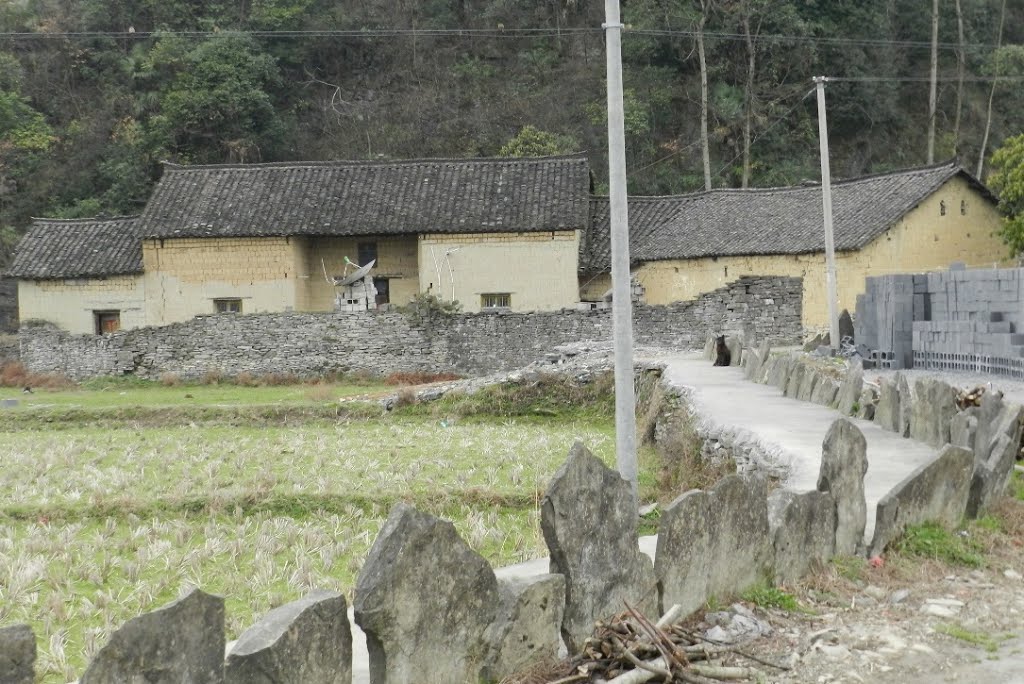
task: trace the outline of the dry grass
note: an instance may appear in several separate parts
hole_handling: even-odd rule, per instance
[[[74,382],[62,374],[45,374],[31,373],[19,362],[8,362],[0,365],[0,387],[60,389],[65,389],[74,386]]]
[[[388,385],[420,385],[441,382],[447,382],[462,379],[460,375],[453,373],[400,372],[397,372],[389,375],[384,378],[384,383]]]

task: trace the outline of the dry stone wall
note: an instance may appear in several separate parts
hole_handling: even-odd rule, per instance
[[[231,375],[246,372],[259,375],[275,372],[308,376],[331,372],[460,371],[470,373],[502,371],[524,366],[558,345],[582,341],[612,339],[610,310],[439,315],[417,320],[401,312],[299,313],[206,316],[167,326],[129,330],[102,336],[68,334],[49,324],[29,321],[20,328],[21,360],[33,372],[60,372],[74,378],[124,374],[156,378],[167,372],[186,378],[213,372]],[[634,307],[634,338],[637,345],[698,349],[709,331],[734,333],[752,341],[792,342],[801,338],[801,278],[750,276],[692,301],[660,306]]]

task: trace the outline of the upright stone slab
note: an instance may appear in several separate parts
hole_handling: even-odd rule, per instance
[[[571,449],[567,460],[555,475],[542,501],[541,526],[550,555],[550,571],[566,576],[566,607],[562,625],[562,636],[571,654],[578,652],[586,638],[591,635],[596,620],[607,618],[623,610],[625,600],[646,614],[655,614],[658,609],[656,581],[651,560],[639,551],[637,535],[638,514],[629,483],[595,457],[577,442]]]
[[[565,606],[565,577],[556,573],[526,578],[498,578],[500,601],[497,618],[489,630],[488,639],[491,645],[484,672],[484,680],[496,682],[539,663],[551,661],[557,658],[561,640],[560,632]]]
[[[950,426],[950,444],[973,451],[975,451],[975,439],[977,431],[979,408],[972,406],[956,414],[951,421]]]
[[[950,442],[950,422],[957,411],[955,393],[951,386],[940,380],[926,377],[917,379],[915,383],[910,437],[936,447],[940,447]]]
[[[958,525],[966,511],[975,457],[969,450],[946,445],[934,460],[919,467],[898,484],[878,502],[874,532],[869,551],[870,555],[877,555],[909,525],[919,524],[928,521],[935,521],[950,528]]]
[[[1018,404],[1004,400],[1000,392],[987,392],[983,397],[977,414],[978,418],[975,446],[974,450],[976,458],[979,462],[989,461],[993,447],[1001,435],[1007,436],[1010,440],[1019,442],[1021,438],[1022,420],[1024,409]]]
[[[450,682],[454,684],[478,684],[488,654],[486,633],[495,618],[498,604],[498,583],[493,571],[485,559],[475,552],[460,538],[451,522],[442,520],[399,503],[394,508],[371,548],[357,581],[353,603],[356,622],[366,633],[371,684],[417,684],[421,682]]]
[[[790,353],[782,356],[775,357],[776,361],[773,365],[768,377],[768,384],[775,386],[784,393],[789,382],[790,375],[796,363],[796,359],[795,355]]]
[[[305,684],[352,684],[352,637],[347,612],[347,604],[343,595],[333,591],[316,591],[301,599],[284,605],[271,611],[241,635],[228,654],[225,664],[225,683],[230,684],[289,684],[296,681]]]
[[[35,680],[34,666],[36,658],[36,640],[33,632],[29,626],[24,624],[18,624],[7,627],[0,628],[0,684],[33,684]]]
[[[758,351],[751,349],[745,349],[743,356],[744,377],[749,380],[754,381],[759,373],[761,362],[761,358]]]
[[[839,344],[846,338],[849,338],[850,342],[854,340],[855,330],[852,318],[848,310],[843,308],[838,320],[838,332],[840,337]]]
[[[811,396],[811,402],[820,405],[829,407],[833,406],[840,388],[839,382],[825,374],[821,374]]]
[[[866,506],[864,478],[868,468],[866,453],[866,441],[860,429],[845,417],[833,422],[823,442],[823,454],[817,485],[817,490],[831,493],[836,505],[835,553],[842,555],[852,555],[863,549],[866,520]]]
[[[851,360],[843,380],[842,380],[838,396],[838,409],[842,415],[847,416],[852,415],[854,411],[854,406],[858,403],[863,385],[863,368],[861,363],[856,360]]]
[[[768,531],[767,488],[763,479],[732,475],[722,479],[711,491],[694,490],[681,495],[664,510],[660,519],[655,566],[664,607],[680,603],[685,615],[697,610],[712,596],[726,596],[738,593],[761,580],[771,563],[771,550]]]
[[[899,398],[900,409],[899,414],[899,427],[897,432],[906,438],[909,438],[912,419],[913,395],[909,382],[905,374],[900,373],[896,375]]]
[[[809,362],[805,364],[805,371],[798,390],[795,397],[801,401],[810,402],[815,388],[819,380],[820,372],[814,365]]]
[[[836,528],[836,502],[829,492],[816,491],[799,494],[784,490],[775,490],[770,497],[768,505],[776,581],[780,583],[792,583],[804,576],[816,565],[828,562],[835,554]]]
[[[80,679],[80,684],[121,684],[139,682],[150,684],[219,684],[223,682],[223,665],[225,642],[224,599],[195,589],[187,595],[157,610],[130,620],[113,633],[108,643],[100,649]]]
[[[798,396],[800,387],[803,382],[804,376],[808,371],[808,367],[801,357],[793,360],[788,380],[783,392],[784,396],[796,399]]]
[[[898,386],[898,377],[891,380],[881,379],[880,384],[879,398],[873,421],[883,429],[892,432],[899,432],[900,426],[900,398]]]
[[[708,335],[703,351],[703,355],[705,359],[712,361],[715,359],[716,337],[713,335]]]
[[[738,335],[728,335],[726,338],[726,344],[730,354],[730,366],[740,367],[743,353],[743,348],[742,341]]]
[[[1011,475],[1021,440],[1023,408],[1015,403],[1005,401],[999,393],[990,392],[984,395],[978,413],[974,447],[975,465],[967,509],[968,517],[977,517],[995,500],[1003,493]]]
[[[878,401],[878,392],[873,385],[864,384],[860,396],[858,400],[857,409],[853,414],[858,418],[869,421],[873,420]]]

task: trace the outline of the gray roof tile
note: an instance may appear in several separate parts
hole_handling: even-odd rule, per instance
[[[7,272],[9,276],[22,279],[54,279],[99,277],[140,273],[143,271],[141,240],[136,217],[119,217],[107,219],[98,218],[71,220],[47,219],[34,219],[31,228],[19,244],[14,258]]]
[[[167,166],[139,220],[141,232],[148,237],[275,236],[290,235],[344,236],[484,232],[528,232],[587,228],[590,181],[588,162],[583,155],[513,159],[437,159],[377,162],[297,162],[266,164],[203,166]]]
[[[825,251],[820,184],[794,187],[757,189],[725,189],[680,196],[646,198],[632,196],[629,201],[630,223],[630,255],[633,262],[725,256],[811,253]],[[860,249],[877,237],[954,176],[962,176],[987,197],[995,201],[990,191],[955,163],[948,162],[938,165],[833,182],[833,216],[835,248],[839,251]],[[608,271],[610,263],[608,203],[607,198],[595,198],[591,204],[591,223],[581,248],[580,271],[592,273]]]

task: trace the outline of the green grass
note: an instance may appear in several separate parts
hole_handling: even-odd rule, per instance
[[[949,563],[974,568],[984,566],[983,549],[979,543],[970,537],[951,532],[936,523],[929,523],[908,527],[894,545],[897,551],[908,555],[939,560]]]
[[[959,624],[952,623],[950,624],[940,624],[935,628],[937,632],[941,633],[974,646],[981,648],[990,653],[993,653],[998,650],[999,642],[995,637],[986,633],[969,629]]]
[[[229,384],[180,385],[168,386],[155,382],[115,380],[107,380],[70,389],[56,390],[38,389],[27,395],[17,388],[0,388],[0,399],[18,399],[18,406],[7,411],[23,411],[35,409],[66,408],[90,409],[201,406],[299,405],[332,402],[340,398],[369,393],[396,390],[381,383],[365,384],[325,384],[317,385],[301,384],[251,387]]]
[[[777,608],[792,612],[801,611],[801,606],[794,596],[780,589],[766,584],[762,584],[749,588],[741,594],[741,598],[747,602],[763,608]]]
[[[1024,473],[1015,470],[1011,479],[1010,490],[1013,496],[1020,501],[1024,501]]]
[[[830,562],[840,576],[847,580],[855,582],[863,580],[867,566],[867,561],[863,558],[855,556],[837,556],[832,558]]]

